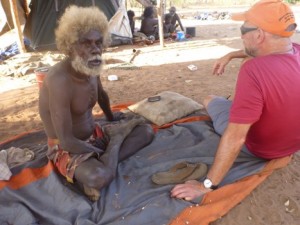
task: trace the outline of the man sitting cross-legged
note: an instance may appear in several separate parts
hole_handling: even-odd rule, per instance
[[[115,175],[118,162],[130,156],[151,142],[154,135],[151,127],[143,123],[141,119],[122,120],[121,122],[109,125],[103,129],[94,122],[92,110],[97,101],[109,121],[121,120],[122,116],[112,113],[107,93],[103,89],[100,79],[102,60],[102,51],[107,41],[108,31],[108,23],[104,14],[96,7],[87,8],[71,6],[60,19],[56,33],[56,41],[58,49],[68,56],[62,61],[53,66],[45,78],[39,95],[39,111],[48,139],[48,156],[57,168],[59,172],[71,182],[75,180],[83,185],[85,193],[93,200],[98,200],[100,190],[111,182]]]

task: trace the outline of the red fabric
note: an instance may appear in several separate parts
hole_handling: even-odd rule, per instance
[[[50,157],[59,173],[65,177],[66,177],[67,181],[73,183],[74,173],[75,175],[75,170],[79,164],[86,160],[89,158],[94,156],[96,154],[89,152],[90,153],[78,154],[71,154],[60,147],[58,139],[52,139],[48,138],[48,145],[51,150],[50,150],[55,155]],[[104,138],[104,134],[100,126],[96,125],[93,133],[93,137],[96,138]],[[49,154],[52,155],[52,153]]]
[[[246,145],[251,152],[259,157],[269,159],[283,157],[292,154],[300,149],[300,73],[299,69],[300,61],[300,45],[294,45],[295,54],[277,54],[254,58],[245,62],[241,68],[238,78],[235,97],[233,103],[230,114],[230,122],[235,123],[246,124],[253,123],[249,131],[246,141]]]
[[[99,139],[104,138],[104,134],[100,126],[96,125],[93,133],[93,137],[96,138],[101,138]]]
[[[71,157],[68,152],[64,151],[60,149],[58,151],[57,149],[56,158],[57,159],[54,163],[55,166],[59,172],[61,174],[66,177],[70,177],[72,179],[73,177],[68,176],[68,170],[67,172],[68,165],[71,159]]]
[[[45,166],[37,168],[26,168],[24,169],[19,173],[11,177],[9,181],[0,181],[0,190],[1,190],[6,187],[8,187],[14,190],[20,189],[21,188],[40,179],[43,179],[49,176],[53,170],[53,165],[51,161],[49,161]]]

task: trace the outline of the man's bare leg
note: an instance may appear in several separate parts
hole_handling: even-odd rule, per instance
[[[205,108],[206,110],[208,106],[208,105],[213,99],[217,97],[218,96],[212,95],[208,95],[208,97],[207,95],[203,101],[203,104]]]
[[[83,184],[85,193],[88,195],[91,200],[96,201],[100,196],[100,190],[104,187],[108,185],[114,178],[116,174],[116,171],[119,159],[119,151],[124,140],[127,136],[136,126],[144,121],[142,118],[134,118],[128,121],[122,121],[118,124],[105,127],[105,133],[109,136],[110,140],[105,153],[101,156],[99,160],[92,158],[85,161],[78,166],[75,171],[75,179],[79,182]]]
[[[120,162],[128,158],[135,153],[144,147],[151,143],[154,137],[154,132],[150,124],[142,124],[137,126],[136,126],[128,136],[127,136],[122,145],[119,154],[119,162]]]

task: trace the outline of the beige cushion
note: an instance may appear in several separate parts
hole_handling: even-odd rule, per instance
[[[177,93],[169,91],[165,91],[158,94],[161,98],[161,100],[153,102],[149,102],[147,98],[139,102],[128,107],[132,111],[144,117],[149,120],[153,123],[160,126],[164,124],[169,123],[175,120],[186,116],[198,110],[203,109],[203,106],[191,99]]]

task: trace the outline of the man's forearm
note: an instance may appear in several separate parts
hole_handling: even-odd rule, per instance
[[[240,151],[244,143],[244,139],[236,137],[234,133],[229,133],[225,131],[224,135],[223,135],[219,144],[218,148],[213,165],[212,166],[207,175],[208,178],[212,181],[214,185],[218,185],[223,179],[226,175],[232,166]]]
[[[85,141],[84,141],[74,138],[73,140],[67,141],[59,141],[61,142],[61,146],[63,149],[64,150],[74,154],[81,154],[93,152],[99,153],[103,152],[103,150],[93,146],[93,145]]]
[[[98,102],[105,115],[107,119],[107,120],[111,121],[113,120],[113,116],[110,106],[109,98],[107,94],[103,91],[101,94]]]
[[[182,30],[183,32],[184,30],[184,28],[181,22],[180,17],[178,21],[180,26]]]
[[[236,51],[235,51],[228,53],[228,57],[230,57],[230,59],[239,58],[246,58],[247,56],[244,51],[245,50],[238,50]]]
[[[109,104],[104,107],[101,107],[108,121],[113,121],[114,119],[114,117]]]
[[[184,28],[181,22],[179,23],[182,31],[184,31]]]

